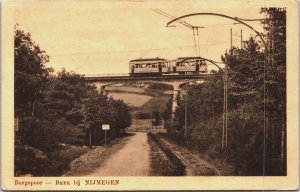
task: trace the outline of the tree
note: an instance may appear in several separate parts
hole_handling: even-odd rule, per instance
[[[113,108],[113,113],[115,113],[115,124],[116,134],[118,135],[124,133],[125,133],[125,128],[131,125],[132,119],[130,111],[128,106],[121,100],[115,100],[111,99],[110,102],[114,109]]]
[[[44,50],[41,50],[39,46],[31,39],[31,35],[29,33],[25,33],[23,30],[15,29],[14,48],[14,56],[15,74],[14,78],[15,84],[15,116],[30,115],[34,118],[34,109],[35,101],[42,98],[44,94],[48,81],[49,74],[53,71],[51,68],[46,68],[45,65],[49,61],[49,57]]]
[[[261,8],[261,13],[267,14],[267,18],[262,22],[267,32],[265,36],[267,37],[269,46],[267,74],[266,81],[266,90],[268,103],[267,104],[267,129],[271,133],[266,133],[272,137],[267,138],[269,141],[269,145],[268,154],[271,158],[276,159],[279,157],[281,165],[281,172],[286,174],[286,64],[287,66],[286,59],[286,8]]]

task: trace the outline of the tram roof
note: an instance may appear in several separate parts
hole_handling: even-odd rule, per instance
[[[202,59],[199,57],[179,57],[176,59]]]
[[[143,58],[131,60],[130,62],[143,61],[166,61],[166,59],[161,58],[157,57],[155,58]]]

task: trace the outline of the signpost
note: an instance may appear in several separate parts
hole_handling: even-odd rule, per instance
[[[110,130],[110,125],[108,124],[103,124],[102,126],[102,130],[106,131],[105,132],[105,148],[106,146],[106,140],[107,130]]]

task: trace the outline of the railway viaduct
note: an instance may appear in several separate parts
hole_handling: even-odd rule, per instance
[[[153,82],[171,85],[173,86],[173,97],[172,112],[174,113],[177,106],[176,98],[179,92],[181,91],[180,86],[187,83],[191,82],[204,81],[212,76],[212,74],[206,73],[201,73],[203,74],[189,75],[166,75],[154,77],[152,76],[130,76],[123,74],[125,75],[113,76],[105,76],[97,75],[85,76],[85,81],[90,82],[96,86],[99,91],[104,91],[106,86],[122,83],[149,83]]]

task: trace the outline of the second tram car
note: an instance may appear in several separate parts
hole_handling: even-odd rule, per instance
[[[207,64],[202,60],[198,58],[200,57],[178,57],[176,61],[172,71],[173,73],[186,74],[192,73],[192,74],[205,73],[207,72]]]
[[[164,73],[168,73],[169,71],[169,66],[167,60],[158,57],[156,58],[139,59],[131,60],[129,63],[129,68],[130,72],[129,72],[131,76],[148,75],[154,76],[155,75],[161,75]]]

